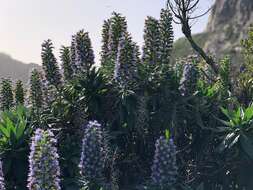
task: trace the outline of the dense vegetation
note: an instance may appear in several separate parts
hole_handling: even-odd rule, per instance
[[[104,189],[112,190],[125,189],[208,190],[250,190],[253,186],[253,135],[252,131],[253,111],[252,101],[253,93],[253,30],[250,30],[248,39],[242,41],[244,61],[240,74],[231,73],[231,62],[228,56],[219,62],[218,75],[198,56],[189,56],[182,60],[172,61],[171,56],[173,40],[172,17],[170,9],[162,9],[160,19],[149,17],[145,20],[144,43],[142,54],[127,29],[126,17],[114,12],[110,18],[104,21],[102,33],[101,67],[95,68],[94,55],[89,34],[83,30],[72,36],[71,46],[61,47],[61,67],[53,53],[54,48],[51,40],[46,40],[42,45],[42,58],[43,72],[34,69],[30,76],[30,88],[25,90],[21,82],[17,82],[14,90],[9,79],[2,80],[1,91],[0,144],[1,159],[0,166],[0,189],[59,190],[89,189],[93,190]]]

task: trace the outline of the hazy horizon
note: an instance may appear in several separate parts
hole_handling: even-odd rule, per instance
[[[82,29],[89,32],[91,38],[97,61],[98,61],[101,44],[101,32],[103,21],[109,17],[113,11],[120,12],[127,18],[129,31],[132,35],[134,40],[141,46],[143,41],[142,37],[143,35],[144,21],[147,16],[151,16],[159,18],[161,8],[165,7],[165,0],[136,0],[121,1],[117,0],[94,0],[86,2],[79,0],[72,1],[68,0],[56,0],[52,1],[48,0],[39,1],[29,0],[24,1],[16,0],[3,0],[0,9],[0,51],[8,54],[18,60],[28,63],[41,63],[40,53],[41,51],[41,43],[47,39],[52,39],[55,47],[55,54],[58,56],[59,49],[61,45],[70,45],[71,36],[79,30]],[[196,21],[192,28],[194,33],[202,32],[205,28],[208,20],[208,14]],[[201,0],[199,9],[204,10],[212,5],[213,0]],[[174,31],[176,39],[183,36],[180,29],[180,26],[174,24]]]

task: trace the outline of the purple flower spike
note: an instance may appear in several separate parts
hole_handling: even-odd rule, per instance
[[[86,126],[84,130],[84,135],[82,143],[82,147],[81,160],[79,165],[80,171],[81,174],[84,179],[89,181],[93,181],[96,179],[101,179],[103,176],[104,165],[106,156],[106,154],[103,131],[101,125],[96,121],[90,121]]]
[[[172,139],[169,140],[164,137],[160,137],[156,142],[155,147],[155,154],[152,167],[152,176],[151,174],[152,183],[157,186],[162,187],[169,187],[173,185],[176,181],[177,175],[177,170],[178,170],[176,162],[176,147]]]
[[[61,190],[60,183],[60,169],[58,159],[59,158],[56,147],[57,141],[55,138],[53,133],[49,130],[37,129],[33,138],[32,139],[31,150],[29,158],[29,163],[28,186],[28,190]]]

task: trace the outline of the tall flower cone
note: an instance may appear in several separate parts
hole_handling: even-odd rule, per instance
[[[177,172],[178,168],[176,162],[176,147],[172,139],[166,139],[166,138],[162,136],[156,141],[155,148],[155,154],[152,167],[152,173],[151,178],[154,185],[162,188],[166,187],[170,187],[176,182],[177,176]]]
[[[58,159],[59,157],[57,151],[56,144],[57,142],[52,132],[48,130],[37,129],[33,138],[32,139],[31,150],[29,158],[29,164],[28,187],[29,190],[61,190],[60,183],[60,169]]]
[[[96,121],[90,121],[85,127],[84,135],[82,143],[82,149],[81,158],[79,166],[81,175],[84,179],[85,180],[90,182],[99,179],[103,178],[104,163],[105,163],[106,156],[105,152],[106,147],[104,144],[104,140],[103,131],[101,125]]]

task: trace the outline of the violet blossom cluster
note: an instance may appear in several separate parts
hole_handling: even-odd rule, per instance
[[[77,73],[84,72],[88,72],[92,66],[93,65],[95,64],[94,59],[94,52],[93,52],[90,38],[88,32],[84,32],[84,30],[82,30],[77,33],[77,34],[73,36],[72,43],[72,51],[73,53],[71,55],[72,59],[74,62],[72,67],[74,67],[74,72]]]
[[[192,94],[193,94],[196,89],[198,77],[198,72],[195,64],[190,63],[186,63],[184,67],[183,74],[183,75],[180,82],[180,87],[179,89],[183,97],[184,96],[188,96]]]
[[[84,131],[84,135],[82,143],[82,147],[81,158],[79,166],[81,175],[84,179],[88,181],[92,181],[103,178],[104,165],[106,157],[106,147],[104,143],[104,139],[102,127],[97,121],[90,121],[85,127]]]
[[[29,167],[28,182],[28,186],[27,186],[29,190],[61,190],[60,183],[60,169],[58,159],[59,158],[56,147],[57,141],[55,138],[53,133],[49,130],[37,129],[32,139],[31,147],[31,151],[29,157]]]
[[[166,138],[162,136],[156,141],[155,148],[155,153],[152,168],[151,167],[152,172],[151,176],[152,182],[152,184],[161,188],[167,187],[171,187],[176,181],[177,177],[178,169],[176,162],[176,147],[172,139],[166,139]]]
[[[125,34],[124,36],[120,38],[119,43],[117,57],[114,70],[114,78],[122,87],[129,88],[133,85],[137,78],[137,56],[138,58],[137,53],[138,49],[136,45],[132,40],[131,36],[129,34]]]

